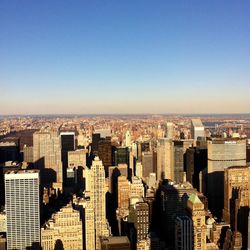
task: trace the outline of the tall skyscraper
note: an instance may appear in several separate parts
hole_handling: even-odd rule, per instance
[[[174,178],[174,148],[173,141],[169,139],[163,138],[161,140],[160,138],[157,147],[157,180],[165,179],[169,179],[173,180]]]
[[[192,139],[196,140],[200,137],[205,137],[205,132],[204,127],[200,119],[192,119],[191,122],[191,135]]]
[[[153,165],[153,153],[151,152],[142,152],[142,176],[145,178],[149,177],[149,174],[154,172]]]
[[[35,167],[41,170],[41,180],[43,184],[53,183],[57,183],[59,188],[62,189],[63,176],[61,156],[61,139],[59,135],[58,130],[52,129],[44,129],[33,134],[33,158]]]
[[[193,250],[193,227],[192,220],[187,216],[177,216],[175,220],[175,249],[178,250]]]
[[[206,231],[205,214],[204,205],[199,198],[196,193],[192,194],[191,194],[188,200],[187,206],[189,213],[191,220],[192,218],[193,226],[193,249],[196,250],[206,250]]]
[[[224,204],[223,217],[226,222],[231,224],[232,231],[239,231],[242,236],[242,242],[243,248],[247,248],[248,229],[247,231],[248,223],[248,218],[250,206],[250,166],[243,166],[241,167],[238,166],[234,167],[230,167],[225,169],[224,178]]]
[[[106,215],[106,210],[105,189],[105,174],[104,167],[101,160],[100,160],[98,156],[96,156],[93,161],[92,163],[90,177],[90,191],[90,199],[93,203],[94,212],[95,220],[95,234],[96,250],[100,250],[100,236],[109,236],[109,231],[107,226]]]
[[[74,151],[75,149],[75,133],[73,132],[60,132],[61,142],[61,152],[63,171],[63,180],[64,186],[67,182],[67,177],[68,159],[68,152],[70,151]]]
[[[208,158],[207,179],[207,196],[209,200],[209,205],[211,210],[213,214],[220,218],[222,216],[221,212],[223,208],[224,186],[223,188],[224,178],[224,170],[231,166],[246,166],[246,140],[234,139],[212,139],[207,141]]]
[[[5,174],[5,191],[6,203],[5,205],[7,217],[7,249],[9,250],[18,249],[16,250],[27,249],[40,249],[40,217],[39,184],[39,171],[35,170],[21,170],[19,171],[10,171]]]

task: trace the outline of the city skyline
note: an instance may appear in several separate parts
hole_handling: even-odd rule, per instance
[[[97,1],[88,2],[76,1],[72,3],[63,2],[3,1],[0,11],[1,32],[0,37],[0,87],[1,91],[0,114],[84,114],[151,113],[155,114],[164,113],[249,113],[248,107],[250,94],[250,61],[250,32],[250,2],[220,1],[201,2],[197,1],[184,2],[160,1],[156,3],[141,1],[128,1],[124,2],[108,1],[101,2]]]

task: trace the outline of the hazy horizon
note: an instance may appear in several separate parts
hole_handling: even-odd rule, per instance
[[[139,114],[156,114],[169,113],[173,114],[228,113],[249,113],[250,97],[250,1],[200,1],[196,0],[186,1],[166,1],[148,2],[140,0],[119,2],[115,1],[45,1],[41,2],[29,0],[25,1],[14,0],[1,2],[0,15],[1,30],[0,39],[0,115],[25,114]]]

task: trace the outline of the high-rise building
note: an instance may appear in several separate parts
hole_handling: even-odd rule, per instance
[[[129,206],[130,190],[130,183],[125,176],[119,176],[118,179],[118,207],[119,211],[121,211],[128,210]]]
[[[108,237],[101,237],[100,242],[101,240],[101,250],[130,250],[130,242],[127,236],[112,236]]]
[[[127,130],[125,134],[125,147],[131,147],[131,135],[129,130]]]
[[[144,197],[144,187],[142,181],[139,177],[135,176],[133,177],[132,178],[132,182],[130,188],[130,197],[140,197],[138,198]]]
[[[151,152],[142,152],[142,175],[144,178],[149,177],[149,174],[154,172],[153,165],[153,153]]]
[[[23,159],[24,161],[29,163],[33,162],[33,147],[31,146],[24,145],[23,150]]]
[[[187,206],[189,213],[191,220],[192,218],[193,230],[193,249],[196,250],[206,250],[206,231],[205,214],[204,205],[199,198],[196,193],[192,193],[194,194],[191,194],[188,200]]]
[[[62,190],[63,174],[61,155],[61,139],[57,130],[49,129],[44,130],[38,131],[33,134],[33,158],[35,167],[41,170],[41,178],[42,184],[50,184],[54,182],[58,183],[58,185]]]
[[[74,151],[75,149],[75,132],[60,132],[61,142],[61,152],[63,171],[63,183],[66,184],[67,182],[67,177],[68,159],[68,152],[70,151]]]
[[[39,170],[21,170],[19,171],[10,171],[5,174],[5,205],[7,217],[7,249],[11,250],[16,249],[40,249],[40,217],[39,184]]]
[[[242,243],[244,250],[247,246],[248,230],[247,231],[248,223],[248,217],[250,206],[250,166],[243,166],[241,167],[238,166],[234,167],[230,167],[225,169],[224,178],[224,204],[223,217],[226,222],[231,224],[232,231],[239,231],[242,236]]]
[[[170,139],[163,138],[159,140],[157,148],[157,180],[166,179],[174,180],[174,148],[173,141]]]
[[[175,220],[175,249],[178,250],[193,250],[193,227],[192,220],[187,216],[177,216]]]
[[[204,127],[200,119],[192,119],[191,122],[191,138],[195,140],[196,140],[200,137],[205,137],[205,132]]]
[[[136,236],[137,242],[146,239],[149,232],[149,206],[147,202],[137,202],[135,206],[135,222]]]
[[[93,204],[90,199],[89,194],[89,192],[85,192],[85,196],[82,198],[78,197],[74,197],[73,201],[74,205],[74,208],[79,211],[80,211],[81,218],[84,223],[83,228],[84,237],[83,238],[83,249],[87,250],[91,250],[95,249],[95,230],[94,211]]]
[[[184,176],[184,156],[186,152],[187,149],[192,146],[193,140],[175,140],[174,142],[173,140],[174,146],[174,181],[178,183],[179,183],[183,182]]]
[[[162,240],[166,241],[166,245],[170,247],[174,247],[175,243],[174,241],[175,237],[175,216],[182,216],[186,215],[186,208],[188,199],[191,194],[197,192],[190,183],[186,183],[178,184],[171,182],[162,182],[159,188],[161,194],[160,205],[157,210],[157,214],[158,218],[155,230],[159,236]]]
[[[175,135],[174,134],[174,124],[172,122],[168,122],[167,125],[167,136],[165,136],[169,139],[173,139]]]
[[[76,168],[80,166],[82,167],[86,167],[86,158],[87,150],[85,149],[77,149],[79,150],[72,151],[68,151],[68,168]]]
[[[222,209],[223,209],[224,189],[223,185],[224,181],[224,170],[231,166],[246,166],[246,140],[236,139],[212,139],[207,141],[208,158],[207,179],[207,195],[209,202],[210,209],[214,215],[220,218]]]
[[[73,249],[75,250],[79,250],[83,249],[83,242],[82,221],[80,218],[80,212],[74,209],[73,208],[70,202],[68,205],[62,208],[57,212],[53,214],[51,219],[44,224],[41,229],[41,245],[43,250],[60,249],[69,250]]]
[[[98,154],[97,154],[102,161],[105,169],[105,173],[107,177],[108,175],[108,169],[111,165],[112,167],[112,152],[111,137],[106,137],[105,139],[101,139],[98,144]]]
[[[105,174],[104,167],[101,160],[100,160],[98,156],[96,156],[92,162],[90,180],[90,193],[90,199],[93,203],[94,212],[95,220],[95,235],[96,249],[99,250],[100,248],[100,241],[99,237],[102,236],[109,236],[109,231],[107,226],[106,215],[106,211],[105,190]]]

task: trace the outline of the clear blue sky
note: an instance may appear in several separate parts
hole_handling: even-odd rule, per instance
[[[103,0],[97,1],[78,0],[69,1],[1,0],[0,5],[0,114],[101,113],[204,113],[212,112],[250,113],[250,0],[219,0],[164,0],[160,1],[134,0]]]

